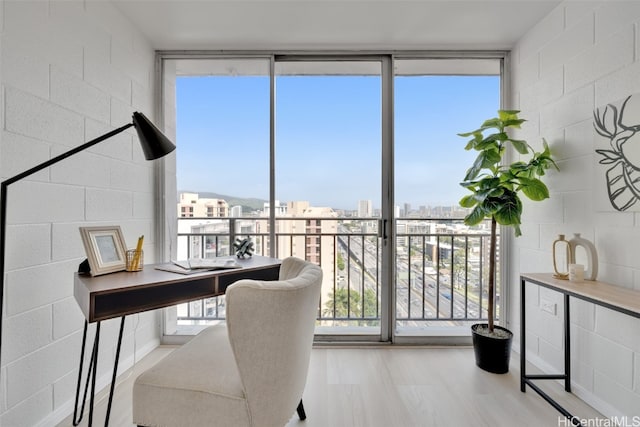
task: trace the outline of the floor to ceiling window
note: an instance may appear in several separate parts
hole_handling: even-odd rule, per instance
[[[286,202],[286,210],[279,212],[278,229],[278,256],[291,254],[319,264],[323,269],[324,275],[319,314],[319,330],[332,329],[333,334],[363,334],[380,335],[379,262],[377,227],[380,216],[381,153],[382,149],[381,126],[381,62],[373,60],[297,60],[293,58],[275,62],[275,144],[275,186],[277,201]]]
[[[175,87],[175,109],[165,107],[165,114],[175,115],[177,152],[177,226],[170,256],[177,258],[225,256],[233,253],[233,239],[248,237],[254,241],[257,254],[277,257],[296,256],[319,264],[325,273],[316,333],[324,339],[384,341],[446,335],[456,327],[486,317],[485,231],[482,226],[470,230],[461,223],[465,212],[456,206],[464,190],[458,185],[475,156],[464,151],[465,141],[456,134],[473,129],[500,107],[502,53],[485,54],[483,60],[466,56],[434,59],[427,53],[411,56],[378,54],[300,55],[191,55],[166,53],[163,57],[165,92]],[[190,328],[224,319],[224,297],[183,304],[167,314],[165,334],[188,333]]]
[[[462,223],[467,211],[459,207],[458,202],[467,192],[459,185],[478,153],[464,151],[467,140],[456,135],[478,128],[483,121],[495,115],[500,106],[500,61],[493,59],[411,59],[395,60],[394,92],[395,202],[399,209],[396,221],[396,335],[450,333],[459,326],[464,334],[468,331],[468,325],[486,317],[487,298],[486,289],[488,271],[484,267],[488,246],[488,230],[481,226],[471,230]]]
[[[264,218],[270,191],[269,165],[270,147],[270,60],[263,58],[234,58],[175,60],[166,61],[164,70],[171,70],[175,87],[176,144],[181,148],[176,152],[177,224],[175,232],[177,239],[172,245],[171,257],[178,260],[224,256],[232,254],[232,244],[236,237],[252,236],[259,254],[267,254]],[[202,324],[207,324],[209,319],[224,319],[225,311],[224,297],[205,299],[179,305],[169,316],[172,320],[165,323],[165,332],[196,333]]]

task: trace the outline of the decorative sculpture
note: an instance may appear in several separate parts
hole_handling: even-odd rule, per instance
[[[253,254],[254,250],[254,245],[250,238],[248,237],[244,239],[236,238],[234,243],[234,247],[236,251],[236,256],[239,258],[244,258],[247,254],[250,258]]]

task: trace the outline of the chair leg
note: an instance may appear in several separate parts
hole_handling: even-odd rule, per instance
[[[297,408],[297,413],[299,417],[300,420],[305,420],[306,418],[306,414],[303,405],[302,398]]]

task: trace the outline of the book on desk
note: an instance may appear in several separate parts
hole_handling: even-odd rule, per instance
[[[187,260],[177,261],[172,261],[168,263],[160,264],[154,266],[155,269],[182,274],[194,274],[199,272],[208,271],[240,268],[241,266],[234,258],[224,257],[216,257],[214,258],[192,258]]]

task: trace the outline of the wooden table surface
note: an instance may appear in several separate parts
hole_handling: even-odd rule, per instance
[[[574,282],[567,280],[562,280],[554,278],[552,273],[525,273],[520,275],[521,279],[552,289],[559,291],[580,299],[604,306],[629,315],[640,318],[640,291],[600,281],[591,281],[585,280],[581,282]]]
[[[88,321],[93,322],[173,305],[180,303],[224,294],[227,286],[240,279],[247,278],[259,280],[277,280],[281,261],[280,259],[258,256],[244,259],[236,259],[241,268],[205,271],[187,275],[155,269],[156,265],[145,265],[143,270],[138,272],[119,272],[94,277],[77,273],[74,276],[74,297]]]

